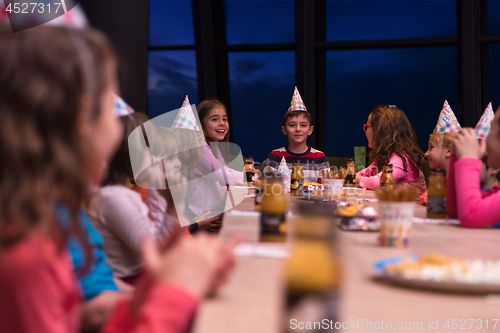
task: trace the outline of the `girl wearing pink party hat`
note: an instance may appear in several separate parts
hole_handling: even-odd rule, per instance
[[[440,169],[448,171],[451,153],[451,146],[453,140],[461,129],[460,125],[447,100],[445,100],[438,121],[432,134],[430,134],[428,145],[428,149],[424,156],[428,159],[429,169]],[[426,206],[428,197],[426,190],[420,197],[418,203],[423,206]]]
[[[481,191],[481,175],[482,165],[481,160],[485,159],[488,166],[494,169],[500,169],[500,107],[493,116],[492,108],[488,106],[475,129],[466,128],[461,131],[454,140],[452,146],[452,154],[450,160],[449,175],[447,179],[448,194],[447,199],[447,216],[454,218],[458,218],[462,226],[469,227],[481,227],[495,224],[500,221],[500,191],[500,185],[495,185],[490,190]]]

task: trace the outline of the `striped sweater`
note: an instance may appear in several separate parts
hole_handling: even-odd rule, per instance
[[[291,173],[293,170],[293,162],[296,161],[302,162],[303,166],[305,180],[311,182],[316,182],[320,175],[320,170],[324,168],[330,168],[328,160],[324,153],[311,147],[308,148],[306,152],[299,154],[292,153],[287,147],[281,147],[270,152],[267,157],[264,166],[270,166],[277,170],[281,161],[284,156]]]

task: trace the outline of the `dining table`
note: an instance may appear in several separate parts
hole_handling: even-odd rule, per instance
[[[436,223],[425,218],[427,208],[416,205],[415,216],[421,219],[413,224],[408,247],[403,249],[380,246],[377,240],[378,232],[338,230],[336,239],[341,270],[337,321],[342,332],[377,332],[381,330],[398,330],[406,332],[446,332],[458,330],[469,332],[500,332],[500,294],[439,291],[395,285],[379,279],[379,275],[374,270],[374,263],[385,258],[428,254],[433,253],[468,259],[500,260],[500,229],[490,228],[465,228],[455,223]],[[227,283],[215,297],[204,299],[201,303],[192,327],[194,333],[282,333],[289,323],[284,320],[284,301],[286,296],[284,275],[287,253],[293,249],[293,242],[277,243],[259,243],[260,222],[259,213],[254,211],[254,196],[250,193],[231,210],[225,213],[219,237],[230,238],[237,234],[245,240],[241,245],[247,251],[236,251],[236,265]],[[288,196],[288,219],[293,219],[297,214],[297,207],[300,201],[312,205],[319,204],[302,197]],[[367,190],[354,194],[353,198],[377,209],[378,203],[374,192]]]

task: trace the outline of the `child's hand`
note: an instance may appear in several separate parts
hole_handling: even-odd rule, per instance
[[[485,140],[478,141],[475,131],[471,128],[464,128],[459,132],[457,136],[454,140],[452,145],[453,151],[457,158],[457,159],[468,158],[472,158],[481,160],[486,153],[486,145]]]
[[[222,218],[223,216],[224,215],[220,214],[204,220],[203,220],[197,223],[200,229],[205,229],[208,231],[215,231],[219,230],[222,224]]]
[[[217,238],[206,234],[201,234],[191,238],[180,237],[166,252],[162,253],[156,243],[150,239],[145,242],[143,248],[143,258],[145,267],[147,272],[154,280],[167,283],[178,286],[197,297],[203,297],[209,293],[213,293],[226,279],[234,263],[234,260],[232,252],[237,243],[232,241],[231,243],[224,242]]]
[[[358,185],[359,185],[361,180],[363,177],[358,173],[357,172],[355,179],[355,184]]]

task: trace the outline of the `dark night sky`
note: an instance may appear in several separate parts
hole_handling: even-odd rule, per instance
[[[458,95],[456,47],[339,51],[327,51],[327,122],[328,130],[326,155],[353,156],[353,145],[367,145],[362,128],[371,107],[376,104],[395,104],[406,111],[424,147],[438,117],[443,102],[446,98],[458,114]],[[256,52],[230,53],[229,58],[234,140],[242,149],[243,154],[254,155],[257,160],[263,160],[269,151],[287,143],[280,130],[283,115],[288,108],[295,83],[295,55],[293,51],[280,52]],[[371,1],[327,1],[327,41],[337,41],[456,36],[456,6],[453,0]],[[266,1],[230,1],[226,2],[227,39],[229,44],[252,43],[294,43],[294,2],[290,0]],[[148,112],[152,117],[180,107],[184,96],[188,93],[191,103],[198,103],[195,55],[194,51],[149,52],[149,85]],[[150,0],[150,45],[185,45],[194,43],[193,24],[190,0],[156,1]],[[500,46],[496,45],[489,49],[490,98],[495,108],[500,104]],[[488,0],[489,34],[499,34],[500,0]]]

